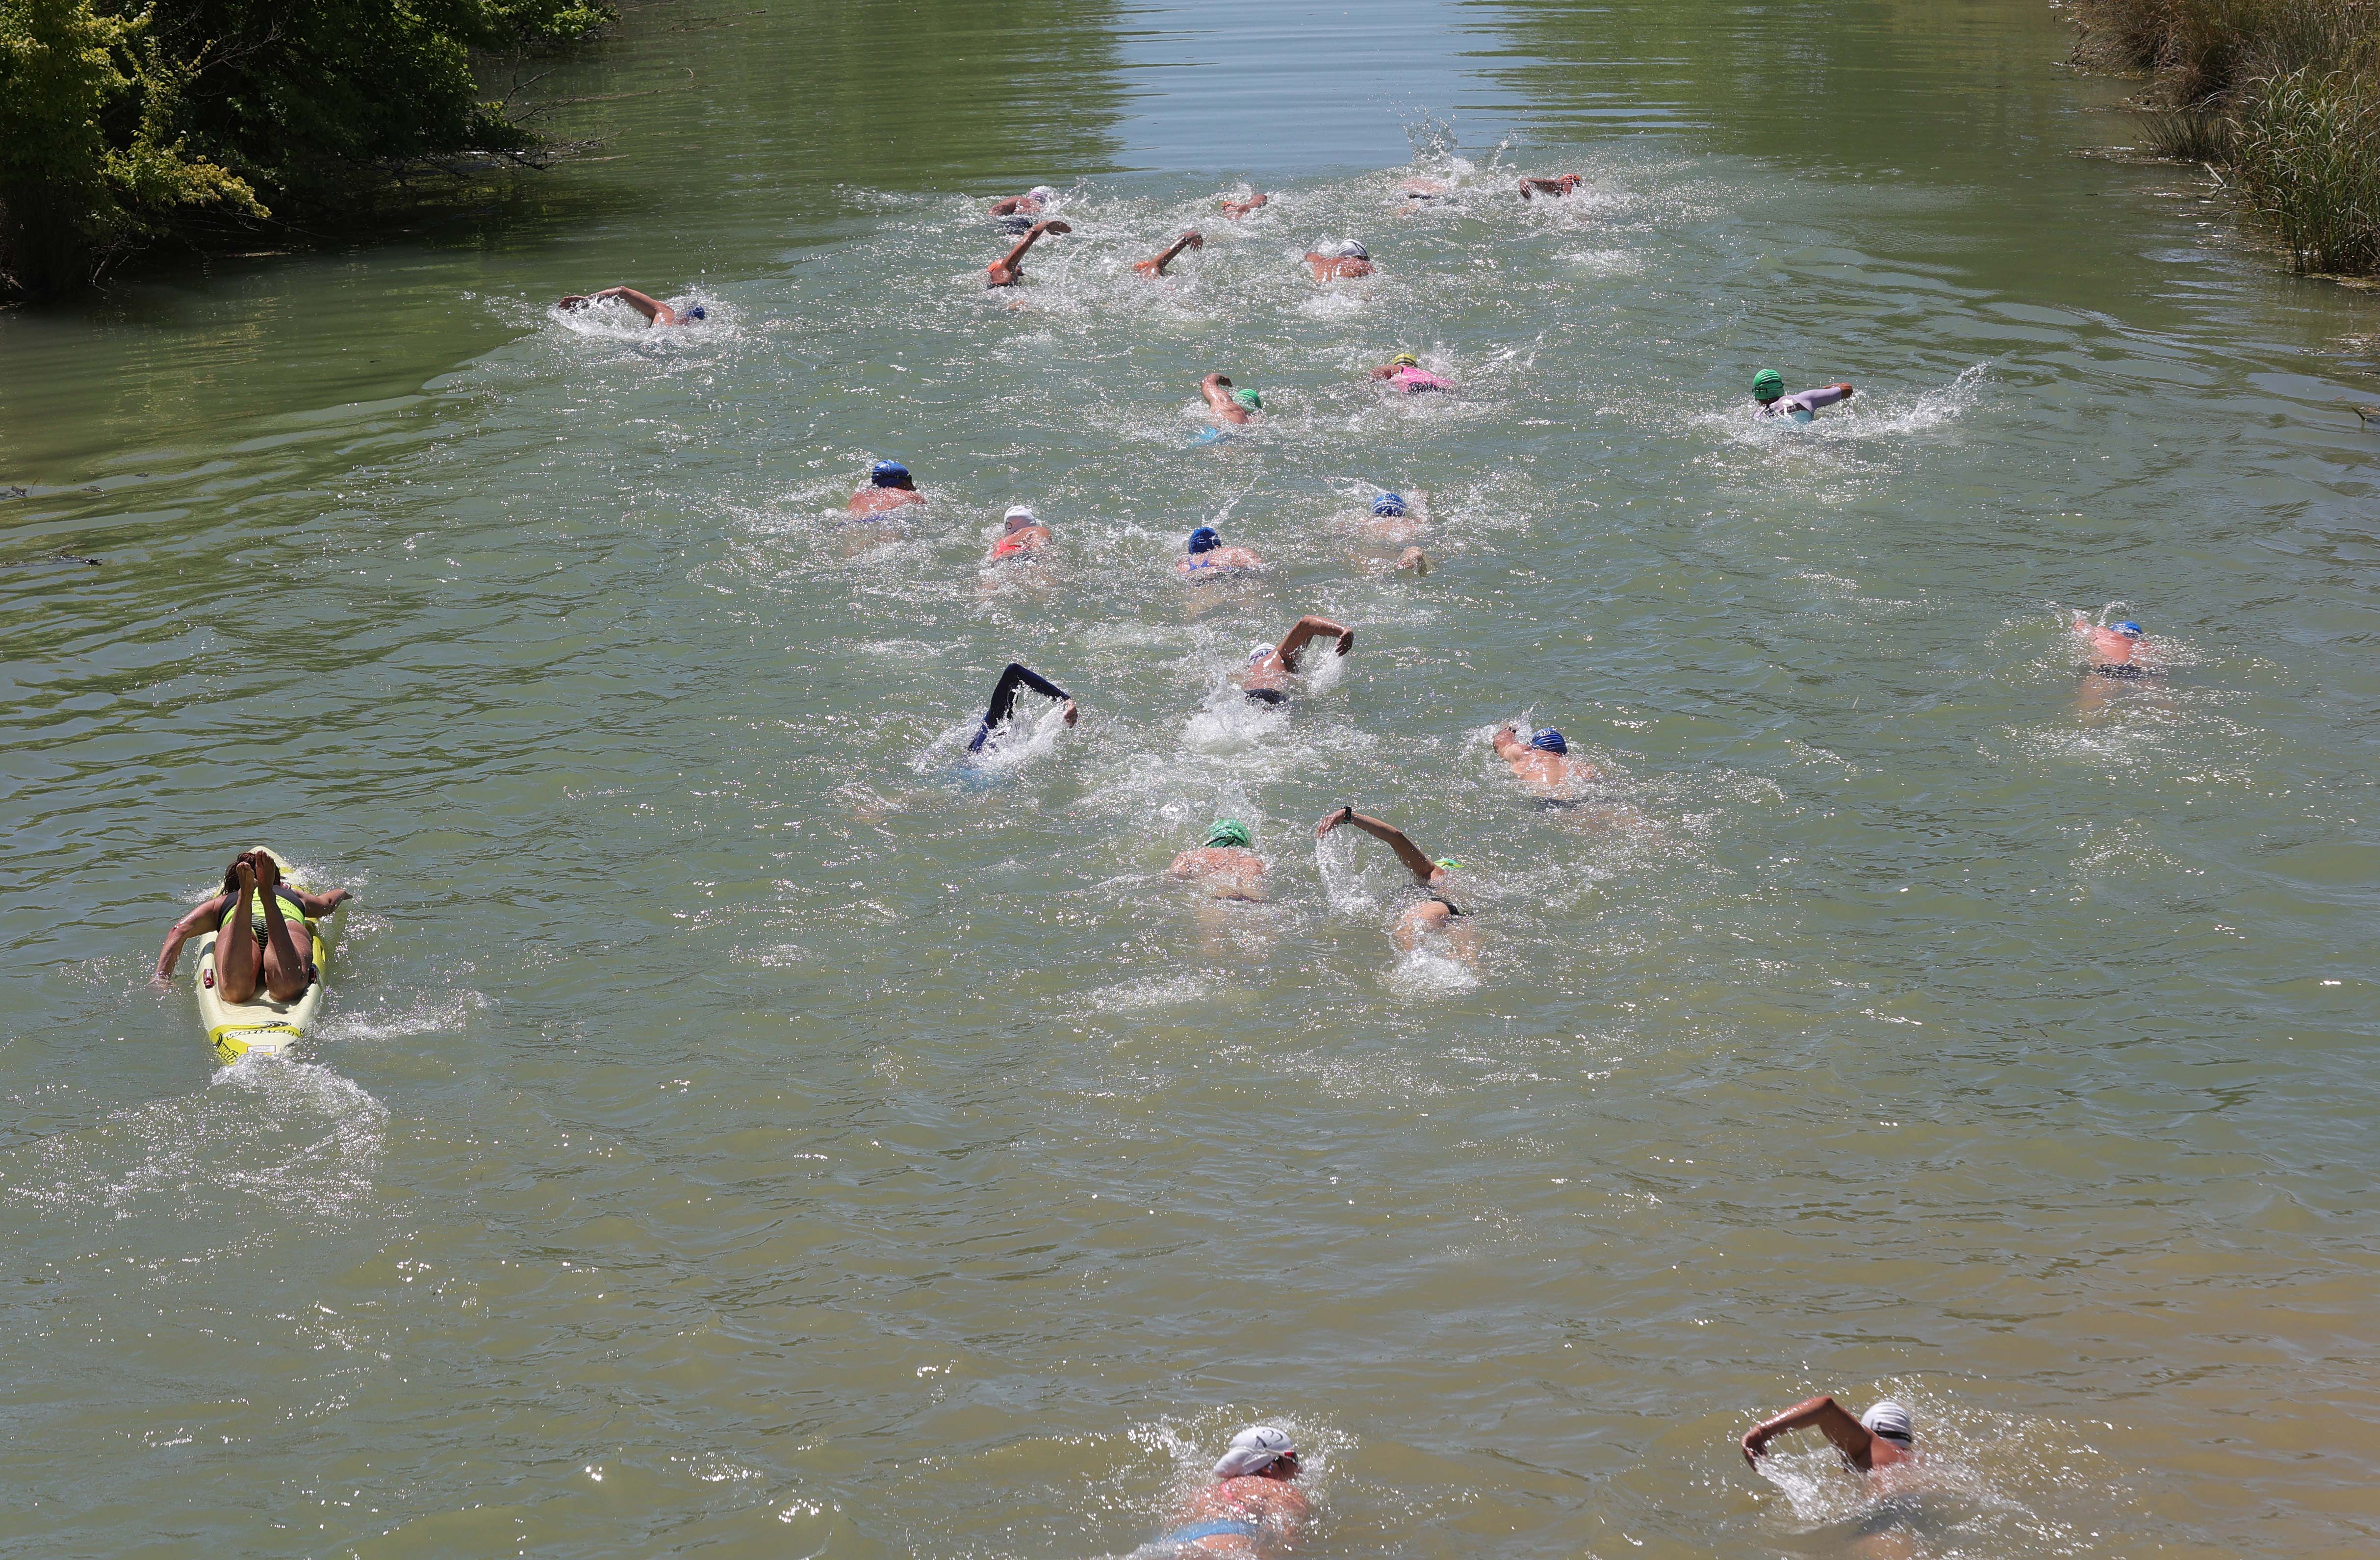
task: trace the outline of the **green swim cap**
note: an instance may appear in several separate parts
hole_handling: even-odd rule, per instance
[[[1463,864],[1455,859],[1435,859],[1434,864],[1442,869],[1449,871],[1462,870]]]
[[[1256,390],[1247,388],[1237,388],[1232,391],[1232,398],[1242,407],[1254,410],[1262,410],[1262,405],[1259,394]]]
[[[1235,819],[1217,820],[1211,826],[1205,843],[1208,847],[1229,847],[1245,849],[1252,848],[1251,835],[1245,825]]]
[[[1756,399],[1766,402],[1780,398],[1784,393],[1784,386],[1781,375],[1775,371],[1765,369],[1756,373],[1752,383],[1752,392]]]

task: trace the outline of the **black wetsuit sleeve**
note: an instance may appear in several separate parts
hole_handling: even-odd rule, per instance
[[[1002,671],[996,684],[978,732],[969,744],[969,751],[979,751],[992,729],[1005,722],[1013,713],[1019,688],[1028,687],[1049,698],[1063,701],[1071,697],[1063,689],[1020,664],[1011,663]]]

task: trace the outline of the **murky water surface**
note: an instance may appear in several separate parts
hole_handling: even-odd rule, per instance
[[[401,243],[136,279],[103,306],[0,319],[0,506],[9,810],[0,1172],[11,1554],[1055,1556],[1129,1550],[1245,1417],[1281,1418],[1314,1446],[1318,1555],[1846,1554],[1879,1518],[1815,1446],[1753,1475],[1733,1448],[1751,1420],[1817,1390],[1910,1401],[1938,1479],[1888,1543],[1924,1555],[2365,1554],[2375,1539],[2374,957],[2374,443],[2334,398],[2373,399],[2370,299],[2274,274],[2172,171],[2072,156],[2128,134],[2046,6],[1095,3],[638,9],[623,41],[545,83],[605,154]],[[145,984],[163,929],[254,840],[362,895],[339,939],[324,1026],[298,1065],[212,1068],[187,991]],[[1400,878],[1382,848],[1312,823],[1352,801],[1465,864],[1468,944],[1396,949]],[[997,668],[1015,658],[1062,680],[1086,710],[970,772],[953,763]],[[1231,668],[1305,610],[1356,626],[1355,652],[1275,712],[1230,690]],[[1502,719],[1560,725],[1607,776],[1565,810],[1532,806],[1483,740]],[[1013,296],[985,293],[986,200],[1046,179],[1070,222]],[[1271,868],[1269,905],[1201,902],[1164,871],[1219,813],[1245,819]],[[2148,626],[2167,676],[2082,678],[2061,615],[2114,603]],[[624,281],[709,306],[689,332],[550,311],[555,295]],[[1741,415],[1759,366],[1861,394],[1802,431]],[[901,525],[847,525],[842,500],[879,455],[907,460],[931,501]],[[1261,576],[1186,589],[1171,564],[1199,522],[1269,560]],[[1262,425],[1203,445],[1194,384],[1212,369],[1264,392]],[[1026,501],[1056,530],[1045,562],[985,568],[1002,507]],[[1442,399],[1386,401],[1361,374],[1405,348],[1462,387]],[[1379,275],[1319,288],[1293,257],[1352,235]],[[1126,269],[1190,223],[1209,240],[1156,285]],[[1379,488],[1427,495],[1411,536],[1367,524]],[[1578,198],[1522,206],[1511,179],[1571,170]],[[1241,225],[1213,210],[1245,178],[1280,194]],[[1385,572],[1416,541],[1436,572]]]

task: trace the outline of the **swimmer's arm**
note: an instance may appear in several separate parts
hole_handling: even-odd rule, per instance
[[[1293,671],[1299,652],[1315,639],[1328,635],[1337,636],[1337,652],[1342,658],[1351,652],[1354,641],[1354,630],[1323,617],[1308,615],[1301,617],[1275,649],[1285,666]]]
[[[186,914],[169,931],[160,953],[153,977],[154,982],[163,984],[173,973],[181,949],[186,942],[220,920],[230,907],[231,896],[219,894]]]
[[[1521,740],[1513,727],[1508,725],[1497,727],[1490,739],[1496,754],[1508,762],[1524,755],[1528,750],[1528,745]]]
[[[1228,390],[1232,384],[1229,378],[1218,372],[1208,374],[1201,381],[1200,389],[1202,396],[1214,412],[1225,420],[1243,425],[1251,420],[1251,415],[1230,397]]]
[[[1410,841],[1403,832],[1380,821],[1355,812],[1352,807],[1343,807],[1325,816],[1317,828],[1317,837],[1322,837],[1342,823],[1354,825],[1390,847],[1400,860],[1423,886],[1427,886],[1437,864]]]
[[[674,322],[674,312],[667,306],[634,288],[622,286],[604,289],[592,297],[597,300],[616,298],[635,308],[651,323],[670,323]]]
[[[994,216],[1005,216],[1014,214],[1017,212],[1022,197],[1009,197],[994,202],[989,208],[989,214]]]
[[[1742,1446],[1748,1463],[1756,1466],[1756,1458],[1765,1453],[1767,1443],[1778,1435],[1806,1427],[1817,1427],[1856,1469],[1867,1471],[1872,1464],[1872,1433],[1829,1395],[1821,1395],[1803,1402],[1757,1425],[1742,1436]]]

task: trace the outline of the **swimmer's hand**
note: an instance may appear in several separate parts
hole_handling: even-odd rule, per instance
[[[1353,818],[1354,812],[1352,806],[1343,806],[1323,817],[1318,823],[1315,832],[1317,839],[1327,836],[1336,827]]]
[[[1062,702],[1063,723],[1070,727],[1075,725],[1079,718],[1079,711],[1075,701],[1070,697]]]
[[[1050,219],[1038,222],[1034,225],[1032,231],[1037,234],[1054,234],[1062,235],[1069,234],[1073,231],[1070,225],[1061,220]]]
[[[1843,392],[1845,399],[1852,398],[1855,395],[1855,388],[1850,382],[1839,382],[1830,386]]]
[[[556,308],[568,310],[580,309],[589,306],[591,299],[582,295],[569,295],[562,298],[557,303]]]
[[[1768,1438],[1768,1432],[1766,1426],[1756,1426],[1742,1437],[1741,1447],[1748,1466],[1757,1469],[1759,1456],[1764,1456]]]
[[[1336,653],[1341,657],[1346,656],[1352,650],[1354,640],[1354,631],[1351,628],[1342,631],[1337,640]]]

